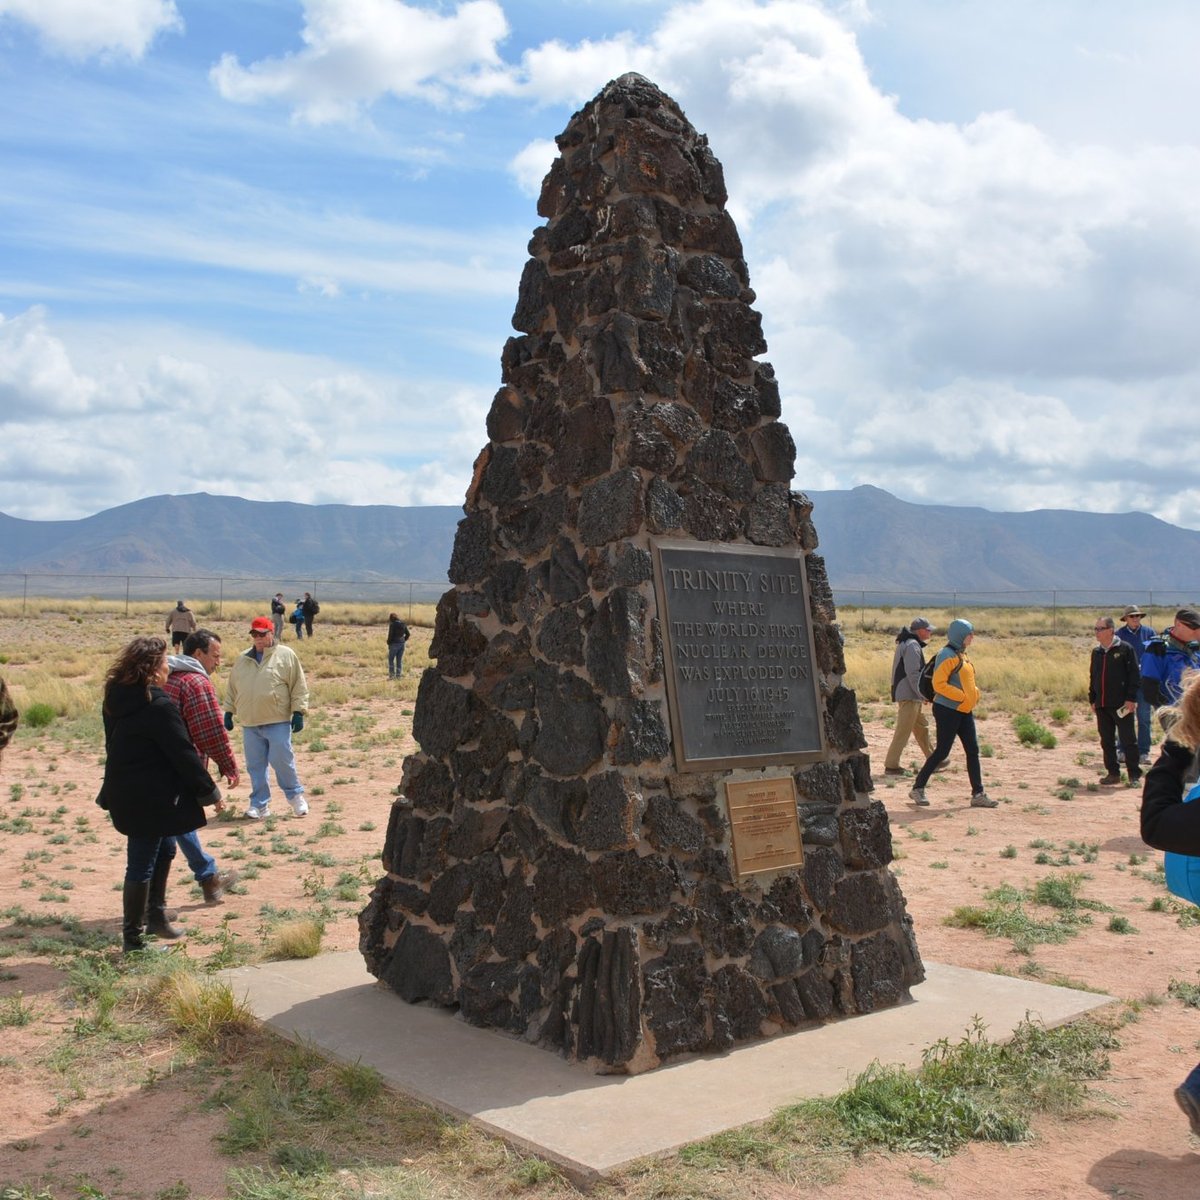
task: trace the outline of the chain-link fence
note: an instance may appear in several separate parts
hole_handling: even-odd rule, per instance
[[[148,601],[170,604],[184,598],[191,607],[208,606],[220,617],[227,602],[258,602],[266,608],[275,592],[282,592],[289,606],[307,591],[323,602],[374,603],[397,609],[436,602],[449,585],[443,580],[369,580],[168,575],[104,574],[0,573],[0,598],[20,600],[23,608],[32,599],[86,600],[98,611],[128,612],[130,603]],[[1147,623],[1158,629],[1169,623],[1178,606],[1195,606],[1200,599],[1200,585],[1147,589],[1138,594],[1132,589],[1061,589],[912,591],[834,588],[835,599],[843,626],[867,629],[899,627],[915,615],[935,613],[947,620],[982,610],[1022,609],[1030,634],[1055,634],[1075,628],[1081,611],[1118,615],[1127,604],[1139,604],[1147,613]]]
[[[1138,592],[1133,589],[1054,589],[971,591],[965,590],[909,592],[833,588],[842,626],[865,629],[898,628],[917,615],[952,619],[990,610],[1022,610],[1022,630],[1032,634],[1060,634],[1074,631],[1083,613],[1088,614],[1088,633],[1091,626],[1090,617],[1100,613],[1118,619],[1123,608],[1134,603],[1147,613],[1144,623],[1158,630],[1170,624],[1178,607],[1195,607],[1200,596],[1200,583],[1191,587],[1153,588]]]
[[[220,576],[0,573],[0,598],[21,600],[22,612],[31,600],[86,600],[96,611],[129,612],[130,603],[148,601],[170,604],[182,598],[194,609],[208,606],[220,618],[226,603],[254,601],[268,611],[270,598],[280,591],[289,607],[307,591],[324,603],[376,603],[397,610],[424,603],[435,603],[449,585],[444,581],[408,580],[353,580],[310,578],[257,578]]]

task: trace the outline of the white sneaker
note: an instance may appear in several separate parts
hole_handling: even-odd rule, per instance
[[[302,794],[294,799],[288,799],[295,816],[300,817],[306,816],[309,811],[307,803]]]
[[[252,820],[262,820],[268,818],[270,815],[269,805],[262,808],[256,808],[251,806],[246,809],[245,817]]]

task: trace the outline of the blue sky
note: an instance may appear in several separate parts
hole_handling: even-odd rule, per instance
[[[637,69],[674,95],[722,161],[798,455],[795,487],[820,490],[872,483],[910,500],[1018,509],[1142,510],[1200,528],[1200,482],[1185,451],[1200,378],[1200,146],[1198,140],[1200,4],[1176,0],[1133,6],[1113,0],[856,0],[841,5],[769,0],[406,3],[388,0],[0,0],[0,512],[32,519],[72,519],[148,495],[197,491],[314,503],[460,504],[479,446],[536,214],[536,190],[569,115],[613,77]]]

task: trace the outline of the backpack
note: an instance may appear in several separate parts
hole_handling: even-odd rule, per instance
[[[932,702],[936,694],[933,684],[933,676],[937,661],[937,655],[933,655],[925,664],[921,672],[918,683],[918,689],[923,699]],[[956,670],[960,668],[963,660],[961,655],[958,655],[959,665]]]
[[[1164,857],[1165,884],[1170,893],[1194,904],[1200,905],[1200,858],[1175,852],[1165,852]],[[1200,797],[1200,783],[1191,788],[1183,798],[1183,802],[1190,802]]]
[[[319,614],[320,610],[320,606],[314,597],[312,601],[312,611],[313,615]]]

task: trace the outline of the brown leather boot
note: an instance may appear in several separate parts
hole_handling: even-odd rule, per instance
[[[222,901],[225,891],[239,879],[238,871],[218,871],[215,875],[201,880],[200,884],[206,905],[216,905]]]

